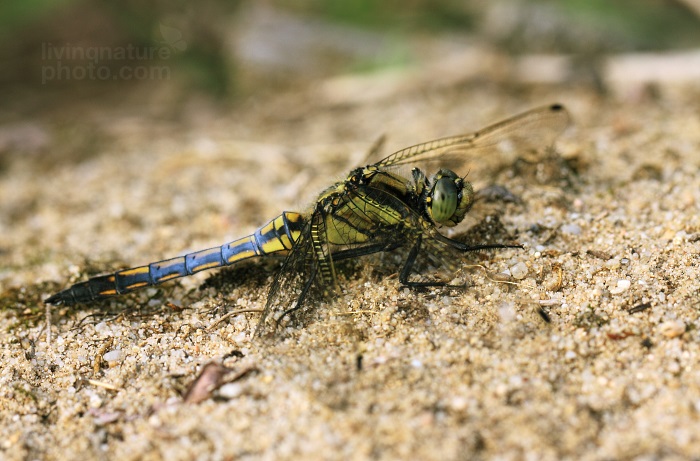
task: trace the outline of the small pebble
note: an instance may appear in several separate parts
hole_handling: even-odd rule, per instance
[[[528,270],[527,265],[523,262],[519,262],[514,265],[510,267],[510,271],[513,278],[517,280],[522,280],[527,276]]]
[[[513,303],[505,302],[499,306],[498,311],[500,318],[503,323],[508,323],[513,321],[516,317],[516,311]]]
[[[463,411],[467,409],[469,405],[469,401],[464,397],[460,396],[458,396],[453,398],[450,402],[450,406],[452,410],[457,411]]]
[[[631,281],[624,279],[620,279],[617,283],[615,287],[614,287],[609,290],[611,294],[620,294],[628,290],[631,285]]]
[[[94,423],[98,426],[104,426],[117,421],[121,418],[123,412],[115,411],[110,412],[103,412],[96,415],[94,419]]]
[[[561,231],[566,234],[576,235],[580,235],[581,233],[581,227],[575,224],[566,224],[561,226]]]
[[[103,335],[106,335],[111,334],[111,330],[106,322],[99,322],[95,327],[95,331]]]
[[[108,352],[104,354],[103,359],[108,362],[116,362],[121,360],[121,350],[116,349],[118,350],[113,350]]]
[[[103,403],[103,399],[96,393],[91,393],[89,397],[89,401],[88,403],[91,408],[99,408],[101,407]]]
[[[684,322],[677,320],[667,321],[658,326],[658,330],[662,335],[668,338],[674,338],[682,335],[686,331],[686,326]]]
[[[224,398],[229,399],[233,399],[239,397],[243,391],[243,386],[239,383],[234,382],[228,383],[223,385],[219,390],[219,395]]]
[[[620,259],[616,258],[613,258],[605,262],[604,265],[607,269],[613,270],[619,268],[621,264]]]

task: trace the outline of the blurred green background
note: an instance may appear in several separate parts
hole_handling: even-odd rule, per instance
[[[568,53],[592,59],[599,55],[627,51],[658,51],[698,47],[700,40],[697,0],[676,1],[662,0],[585,0],[495,1],[419,0],[374,2],[366,0],[340,2],[323,0],[250,2],[232,1],[207,2],[164,1],[6,0],[0,4],[0,26],[2,66],[0,70],[0,89],[6,98],[33,92],[74,97],[90,97],[154,79],[146,73],[141,78],[114,76],[126,64],[150,68],[167,65],[166,83],[186,92],[196,91],[225,102],[258,91],[272,91],[324,76],[410,65],[421,54],[422,42],[439,38],[448,45],[423,52],[434,52],[464,43],[483,43],[508,53]],[[62,49],[72,51],[103,47],[114,49],[130,46],[141,49],[168,47],[167,59],[101,59],[98,64],[105,67],[101,78],[90,78],[80,73],[62,78],[46,74],[60,61],[72,71],[91,60],[57,58]]]

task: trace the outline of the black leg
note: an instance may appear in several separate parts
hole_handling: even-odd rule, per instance
[[[383,242],[379,243],[341,251],[333,253],[333,260],[337,261],[345,259],[354,258],[379,252],[386,251],[390,251],[402,246],[400,242]],[[305,284],[295,306],[283,312],[275,321],[275,329],[285,316],[289,316],[302,307],[310,289],[316,278],[318,270],[318,265],[314,264],[311,275]]]
[[[459,285],[453,285],[441,282],[415,282],[409,281],[409,277],[414,264],[420,251],[423,236],[419,236],[411,249],[399,275],[399,280],[401,284],[410,288],[440,287],[461,288],[465,288],[467,284]],[[432,236],[439,242],[463,252],[468,252],[493,249],[518,248],[523,248],[522,245],[492,244],[476,245],[468,245],[448,238],[437,232]]]
[[[436,240],[444,244],[463,252],[470,252],[484,250],[495,249],[518,248],[522,249],[524,246],[517,244],[518,245],[496,244],[475,245],[471,246],[457,241],[444,236],[436,231],[433,236]]]
[[[420,251],[422,240],[422,236],[419,235],[413,247],[412,247],[402,268],[399,275],[399,280],[402,285],[411,288],[443,287],[463,288],[467,285],[452,285],[442,282],[413,282],[409,280],[409,277],[414,264]]]
[[[379,252],[391,251],[403,246],[401,242],[380,242],[382,243],[373,244],[361,247],[344,250],[333,253],[332,256],[334,261],[359,257]]]

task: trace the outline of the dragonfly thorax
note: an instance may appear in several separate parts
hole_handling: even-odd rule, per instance
[[[437,224],[451,227],[460,223],[473,204],[474,196],[472,185],[452,171],[447,169],[440,169],[428,183],[421,171],[418,175],[414,172],[414,178],[422,177],[425,182],[425,186],[423,191],[426,210],[431,219]]]

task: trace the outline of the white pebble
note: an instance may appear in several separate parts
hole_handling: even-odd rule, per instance
[[[611,294],[619,294],[624,292],[630,288],[631,284],[630,280],[624,279],[620,279],[619,281],[618,279],[616,286],[612,288],[609,290]]]
[[[607,269],[611,270],[618,269],[620,266],[620,259],[616,258],[612,258],[604,263],[604,265]]]
[[[116,349],[108,352],[104,354],[103,359],[108,362],[115,362],[120,361],[122,357],[121,350]]]
[[[658,326],[658,330],[660,333],[668,338],[673,338],[677,337],[681,335],[685,332],[686,328],[685,323],[679,320],[674,320],[665,322]]]
[[[513,278],[517,280],[522,280],[527,276],[528,270],[527,265],[523,262],[519,262],[514,265],[510,267],[510,272]]]
[[[95,331],[99,333],[104,336],[106,335],[110,335],[111,331],[107,323],[105,322],[99,322],[95,327]]]
[[[498,312],[500,318],[503,323],[507,323],[511,322],[515,320],[516,314],[515,308],[513,303],[504,302],[499,305]]]
[[[222,386],[219,390],[219,394],[223,397],[227,399],[233,399],[238,397],[243,393],[243,388],[240,383],[232,382],[234,383],[228,383]]]
[[[566,234],[576,235],[580,235],[581,233],[581,227],[575,224],[566,224],[561,226],[561,231]]]
[[[464,397],[460,396],[458,396],[453,398],[450,402],[450,406],[452,410],[457,411],[463,411],[467,409],[469,405],[469,401]],[[699,407],[700,406],[700,402],[698,402]]]
[[[97,408],[101,407],[103,403],[103,399],[96,393],[91,393],[89,397],[89,406],[92,408]]]

